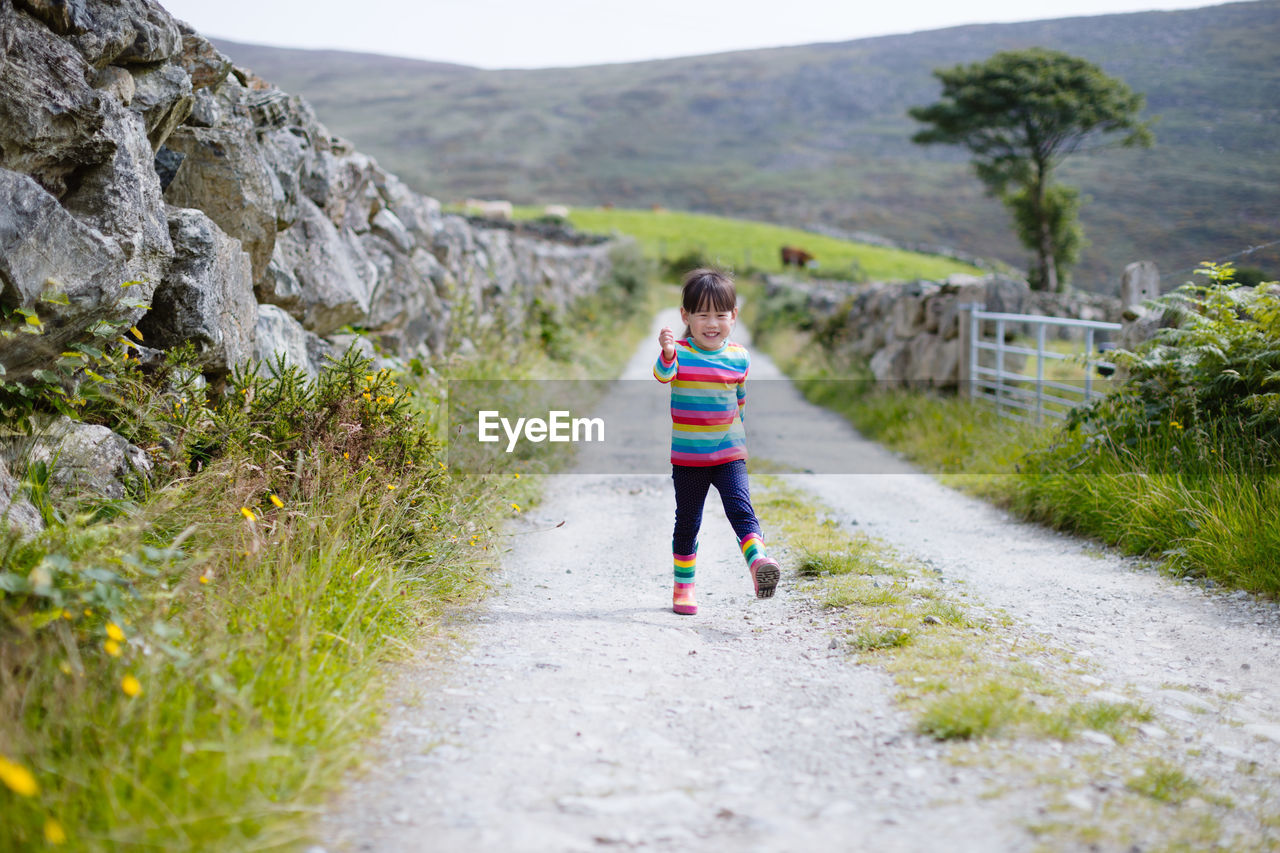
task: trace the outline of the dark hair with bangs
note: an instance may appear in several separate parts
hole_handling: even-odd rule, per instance
[[[722,271],[708,268],[698,268],[685,274],[682,286],[682,306],[687,313],[696,313],[700,311],[731,312],[737,307],[737,296],[734,282],[730,275]]]

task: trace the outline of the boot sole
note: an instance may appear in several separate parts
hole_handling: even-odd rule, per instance
[[[779,568],[775,565],[764,565],[756,572],[755,577],[757,598],[769,598],[773,597],[779,578]]]
[[[673,605],[673,612],[679,615],[696,615],[697,611],[697,605]]]

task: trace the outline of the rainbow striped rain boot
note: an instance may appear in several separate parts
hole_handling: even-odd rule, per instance
[[[674,577],[673,602],[673,612],[682,615],[695,615],[697,611],[695,595],[694,580],[697,547],[695,542],[693,553],[686,555],[673,554]]]
[[[776,560],[765,555],[760,534],[750,533],[739,542],[750,573],[757,598],[773,598],[780,576],[780,567]]]

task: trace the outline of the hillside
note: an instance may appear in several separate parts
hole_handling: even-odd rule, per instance
[[[1155,149],[1078,156],[1063,172],[1092,198],[1082,217],[1090,241],[1076,283],[1091,290],[1113,290],[1122,265],[1150,257],[1177,283],[1200,259],[1219,258],[1280,238],[1280,141],[1275,134],[1280,107],[1280,0],[1199,9],[967,27],[856,41],[584,68],[498,71],[366,55],[219,44],[234,60],[310,100],[332,131],[351,139],[420,190],[445,198],[484,196],[629,206],[662,205],[797,224],[819,223],[913,241],[933,241],[1024,265],[1027,255],[1012,238],[1002,207],[983,195],[961,152],[914,147],[906,108],[937,98],[932,68],[982,59],[997,50],[1042,45],[1087,57],[1147,95],[1148,113],[1158,116]],[[1239,262],[1280,271],[1280,247],[1270,247]]]

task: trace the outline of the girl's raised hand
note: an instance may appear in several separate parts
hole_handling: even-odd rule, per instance
[[[664,358],[669,361],[675,354],[675,336],[673,330],[668,327],[663,327],[659,333],[658,340],[662,349]]]

